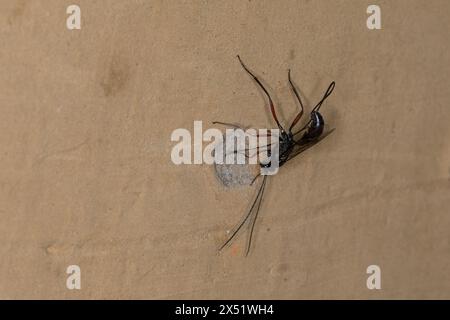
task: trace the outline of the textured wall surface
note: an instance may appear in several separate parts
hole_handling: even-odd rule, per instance
[[[57,0],[0,0],[0,257],[0,298],[158,298],[450,298],[450,215],[450,54],[448,1],[376,1],[382,11],[382,30],[368,30],[366,8],[375,1],[122,1],[79,0],[83,28],[69,32],[66,27],[66,7],[73,2]],[[259,127],[273,127],[263,95],[241,68],[235,56],[239,54],[268,86],[284,124],[294,117],[298,108],[286,80],[289,67],[309,110],[333,79],[337,87],[322,109],[328,125],[337,130],[325,140],[290,163],[268,181],[250,256],[244,258],[245,234],[219,255],[217,250],[248,207],[255,194],[255,187],[226,188],[220,184],[211,165],[174,165],[171,160],[171,132],[178,127],[192,130],[194,120],[202,120],[206,130],[214,119]],[[66,289],[66,267],[74,263],[82,267],[82,290]],[[382,267],[382,290],[368,290],[366,268],[373,263]]]

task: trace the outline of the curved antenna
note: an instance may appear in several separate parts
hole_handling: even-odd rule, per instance
[[[253,78],[266,94],[269,100],[271,112],[274,119],[278,127],[281,131],[285,131],[281,125],[280,124],[276,115],[275,108],[272,100],[268,92],[261,82],[260,81],[245,65],[242,61],[239,55],[237,55],[237,59],[238,58],[241,65],[247,73],[253,77]]]
[[[324,96],[321,100],[313,109],[313,111],[319,111],[320,108],[324,101],[330,96],[333,91],[335,87],[335,83],[333,80],[329,86]]]
[[[300,104],[301,109],[299,113],[298,113],[296,117],[291,124],[290,129],[289,127],[289,132],[291,132],[292,128],[296,125],[301,118],[303,114],[304,110],[304,107],[301,99],[299,94],[296,89],[291,79],[290,73],[291,75],[291,71],[289,68],[288,73],[288,80],[290,84],[290,86],[298,100]]]
[[[262,201],[266,183],[266,180],[267,176],[264,176],[264,178],[262,184],[262,191],[259,200],[256,213],[254,215],[253,220],[251,224],[251,228],[250,231],[245,255],[248,256],[251,246],[253,234],[254,229],[255,225],[260,209]]]
[[[263,182],[262,182],[256,197],[251,207],[246,216],[233,233],[228,239],[219,249],[220,252],[225,246],[231,242],[245,223],[251,215],[252,212],[255,207],[256,204],[261,195],[262,198],[262,193],[264,189],[266,179],[264,179],[268,176],[264,176],[264,178]],[[258,207],[258,212],[259,210],[259,205]]]

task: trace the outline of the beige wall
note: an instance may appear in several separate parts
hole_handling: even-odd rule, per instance
[[[450,78],[449,1],[99,1],[77,0],[82,10],[82,30],[66,30],[66,8],[72,1],[43,0],[39,1],[0,0],[0,256],[0,298],[450,298],[449,254],[450,202]],[[267,83],[285,124],[297,111],[287,80],[288,67],[309,108],[320,98],[330,81],[336,80],[336,89],[322,110],[328,124],[337,129],[330,137],[285,167],[269,180],[250,256],[244,259],[245,234],[219,256],[216,251],[226,238],[226,232],[243,216],[256,190],[249,187],[227,189],[220,185],[210,165],[176,166],[170,160],[172,130],[179,128],[192,128],[194,120],[202,120],[207,129],[215,119],[259,127],[273,127],[262,94],[237,63],[236,53]],[[382,291],[371,291],[366,288],[366,268],[373,263],[382,267]],[[369,31],[366,26],[366,7],[375,2],[382,9],[382,30]],[[66,290],[66,266],[77,263],[82,269],[82,290]]]

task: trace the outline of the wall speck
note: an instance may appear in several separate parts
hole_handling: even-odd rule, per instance
[[[289,52],[289,58],[290,60],[294,60],[296,56],[294,48],[293,50],[292,48]]]
[[[123,89],[128,80],[130,75],[130,71],[128,65],[122,61],[118,59],[114,59],[109,66],[105,79],[101,82],[101,86],[106,97],[115,95]]]
[[[22,16],[23,16],[26,8],[27,2],[26,0],[18,0],[8,19],[8,24],[11,25]]]

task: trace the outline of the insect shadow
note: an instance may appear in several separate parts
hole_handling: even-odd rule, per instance
[[[298,101],[301,109],[292,122],[287,130],[281,125],[277,117],[276,110],[272,98],[267,90],[261,82],[246,66],[238,55],[237,57],[242,67],[254,80],[257,84],[264,92],[268,99],[271,114],[279,130],[279,137],[278,141],[279,153],[279,168],[322,140],[334,131],[334,128],[324,133],[325,122],[320,110],[324,102],[331,94],[335,87],[335,81],[331,82],[322,98],[314,107],[310,113],[309,119],[299,130],[293,130],[301,119],[304,113],[304,106],[300,96],[291,78],[291,73],[289,68],[288,73],[288,82]],[[266,186],[268,176],[264,175],[255,198],[250,208],[244,218],[234,229],[232,233],[219,249],[221,251],[228,246],[247,222],[249,230],[245,256],[249,254],[252,242],[252,238],[256,221],[259,213]],[[245,130],[238,125],[224,122],[214,121],[213,124],[219,124],[239,129]],[[258,174],[253,180],[251,185],[262,175]],[[262,167],[267,167],[268,164],[258,163]],[[244,152],[249,152],[249,149],[245,149]],[[260,152],[258,147],[257,152]]]

